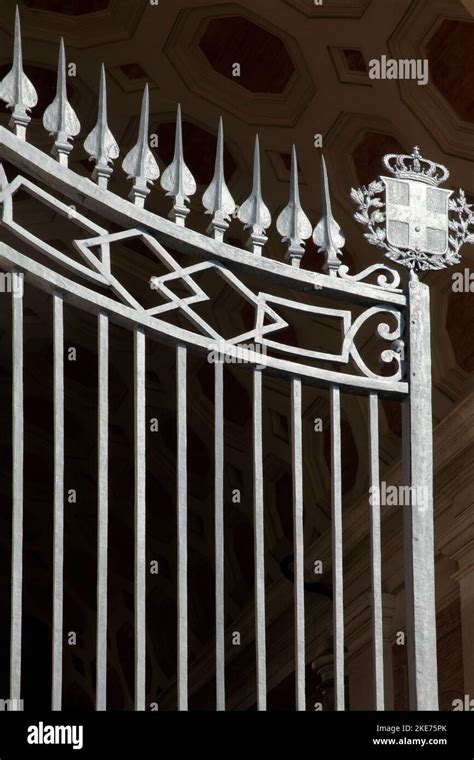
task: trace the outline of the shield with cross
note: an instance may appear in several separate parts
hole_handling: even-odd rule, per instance
[[[385,251],[385,256],[397,263],[410,269],[411,275],[416,277],[419,271],[438,269],[457,264],[461,260],[460,249],[464,243],[474,243],[474,217],[473,204],[469,203],[463,190],[459,190],[457,197],[452,199],[453,191],[438,187],[450,177],[446,167],[422,156],[416,145],[411,155],[388,154],[383,157],[382,163],[393,177],[381,176],[367,185],[351,189],[351,197],[358,207],[353,217],[368,230],[363,234],[369,243]]]
[[[420,180],[383,177],[379,178],[384,182],[386,193],[386,236],[388,243],[395,247],[415,251],[422,251],[428,254],[445,254],[448,248],[448,200],[453,191],[439,188]]]

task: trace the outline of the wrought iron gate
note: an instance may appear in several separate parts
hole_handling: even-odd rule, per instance
[[[112,162],[120,153],[107,124],[105,71],[102,67],[97,125],[83,143],[95,164],[91,182],[67,168],[72,138],[80,133],[79,121],[67,99],[65,52],[61,41],[56,97],[43,116],[44,127],[55,137],[51,158],[27,142],[28,111],[36,105],[36,90],[23,72],[19,19],[17,14],[13,68],[0,85],[0,95],[12,111],[10,132],[0,127],[0,158],[14,166],[17,175],[9,179],[1,168],[2,231],[9,235],[0,242],[0,263],[12,275],[13,415],[13,519],[11,597],[11,700],[21,699],[22,644],[23,450],[23,301],[15,296],[24,283],[50,293],[54,324],[54,546],[52,710],[62,709],[64,508],[64,357],[63,314],[66,303],[97,315],[99,385],[98,418],[98,508],[96,709],[106,710],[108,526],[108,387],[109,323],[121,324],[133,333],[135,352],[135,709],[145,710],[146,575],[145,410],[145,345],[151,339],[176,347],[178,578],[178,709],[188,708],[187,496],[187,357],[190,350],[206,355],[217,348],[220,359],[215,364],[215,527],[216,689],[218,710],[225,710],[224,595],[224,466],[223,359],[244,357],[253,379],[254,542],[255,562],[255,628],[258,710],[266,709],[266,656],[262,418],[262,375],[275,373],[288,379],[291,386],[294,552],[296,709],[305,710],[305,622],[304,595],[302,389],[305,383],[328,388],[331,402],[333,627],[336,710],[344,710],[344,631],[341,460],[341,394],[355,393],[366,397],[370,432],[370,485],[379,487],[379,397],[388,396],[403,404],[403,443],[406,483],[423,493],[423,501],[405,512],[406,583],[411,709],[438,709],[435,616],[432,479],[432,448],[429,290],[416,276],[416,258],[406,262],[412,271],[408,287],[401,289],[399,273],[380,262],[354,276],[340,261],[344,238],[333,216],[324,160],[322,166],[324,211],[314,231],[299,201],[296,152],[293,147],[290,200],[275,224],[287,245],[286,263],[265,257],[266,233],[272,219],[261,194],[258,137],[255,146],[253,185],[249,198],[237,209],[224,180],[222,121],[219,127],[214,179],[202,198],[211,220],[209,237],[186,228],[187,203],[197,186],[184,161],[180,111],[178,107],[174,160],[161,176],[161,186],[174,201],[168,221],[144,209],[150,185],[160,174],[148,144],[148,89],[144,91],[137,143],[122,163],[133,184],[129,201],[107,190]],[[256,309],[254,329],[226,340],[192,307],[208,298],[197,282],[200,273],[215,271]],[[152,278],[151,286],[166,303],[144,309],[111,272],[111,249],[116,242],[139,238],[169,273]],[[74,259],[37,237],[14,219],[15,194],[22,188],[88,232],[72,241],[82,260]],[[372,581],[374,696],[376,710],[384,709],[380,502],[374,498],[370,506]],[[340,324],[341,338],[338,351],[297,348],[278,341],[278,331],[287,325],[280,310],[291,309]],[[386,344],[380,358],[395,369],[389,377],[370,369],[357,347],[359,333],[372,318],[378,321],[378,338]],[[299,269],[305,241],[312,234],[325,260],[325,274]],[[224,241],[231,213],[250,230],[249,252]],[[362,223],[383,221],[383,216],[370,217],[367,206],[380,187],[354,191]],[[412,168],[399,164],[397,177],[436,184],[419,170],[419,153],[412,154]],[[184,329],[162,318],[174,311],[184,314],[195,329]],[[170,285],[179,278],[188,286],[190,296],[177,296]],[[255,291],[243,283],[246,276],[265,284]],[[167,246],[181,254],[184,264],[168,252]],[[398,249],[391,239],[392,259]]]

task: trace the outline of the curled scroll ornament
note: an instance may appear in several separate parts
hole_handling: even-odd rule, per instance
[[[405,372],[404,343],[402,337],[404,330],[404,320],[401,312],[389,306],[375,306],[368,309],[355,320],[345,335],[343,346],[343,353],[347,350],[350,356],[360,371],[367,377],[374,378],[380,377],[370,369],[362,358],[356,346],[355,341],[358,332],[367,321],[378,314],[389,314],[395,321],[395,326],[391,328],[389,324],[385,322],[379,323],[375,332],[381,339],[392,342],[392,347],[382,351],[379,358],[380,362],[384,364],[389,364],[394,360],[396,364],[396,372],[388,378],[392,381],[400,381]]]

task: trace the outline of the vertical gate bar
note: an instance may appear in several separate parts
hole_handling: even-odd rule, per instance
[[[135,419],[135,596],[135,711],[145,711],[145,702],[146,634],[146,482],[146,428],[145,415],[146,411],[145,386],[145,334],[143,328],[136,328],[134,335],[134,353],[135,365],[134,369]]]
[[[294,565],[295,645],[296,697],[296,709],[303,712],[306,708],[305,685],[305,623],[304,600],[304,544],[303,521],[303,473],[302,450],[302,386],[300,378],[293,378],[292,383],[292,402],[291,409],[292,431],[293,500]]]
[[[177,413],[177,536],[178,587],[178,710],[185,712],[188,708],[188,637],[187,562],[187,457],[186,380],[187,350],[185,346],[178,345],[176,351]]]
[[[342,510],[341,455],[340,406],[340,391],[338,387],[331,387],[330,394],[332,455],[331,459],[332,515],[332,547],[333,577],[333,628],[335,679],[335,710],[345,710],[344,677],[344,618],[343,595],[343,555]]]
[[[264,515],[263,492],[262,419],[262,371],[254,368],[253,373],[254,394],[253,399],[253,440],[254,462],[254,526],[255,604],[257,688],[257,710],[266,711],[266,646],[265,623],[265,577],[264,554]]]
[[[23,298],[18,296],[22,282],[17,281],[24,276],[15,270],[12,274],[13,281],[12,286],[12,435],[13,461],[12,482],[13,510],[12,516],[11,603],[11,635],[10,658],[10,699],[20,700],[21,678],[22,601],[23,549],[23,470],[24,448],[24,423],[23,419],[24,407],[23,366]]]
[[[430,303],[428,286],[411,278],[408,293],[409,355],[409,399],[405,402],[403,440],[405,456],[405,471],[409,477],[411,500],[410,507],[404,509],[404,537],[405,543],[408,665],[410,710],[438,710],[434,550],[433,495],[433,457],[431,389]]]
[[[215,571],[216,581],[215,594],[216,616],[216,711],[225,711],[225,650],[224,627],[224,515],[223,511],[224,467],[224,419],[223,396],[223,362],[218,360],[215,363],[215,397],[214,401],[215,413]]]
[[[107,314],[101,313],[98,317],[98,554],[97,577],[97,630],[96,653],[96,711],[106,710],[107,676],[107,612],[108,534],[108,410],[109,396],[108,390],[109,330],[109,320]]]
[[[63,600],[64,528],[64,334],[63,295],[56,291],[53,296],[54,375],[54,522],[53,555],[53,636],[52,711],[61,710],[62,702],[62,669],[63,647]]]
[[[370,487],[371,561],[372,589],[372,627],[373,649],[373,674],[374,702],[375,710],[384,710],[384,675],[383,642],[382,591],[381,529],[380,510],[379,440],[379,422],[378,395],[372,392],[369,396],[369,441],[370,463]]]

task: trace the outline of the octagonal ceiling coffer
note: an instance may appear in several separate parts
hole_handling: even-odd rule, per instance
[[[429,62],[429,68],[431,81],[459,118],[470,123],[474,123],[474,103],[472,98],[465,95],[472,92],[474,84],[474,23],[470,21],[452,20],[444,20],[427,44],[426,51]]]
[[[295,72],[294,64],[283,41],[278,37],[257,24],[241,16],[226,16],[209,20],[198,44],[211,67],[220,75],[233,78],[235,82],[253,93],[266,93],[279,94],[284,91]],[[236,63],[239,65],[240,75],[234,77],[233,68]]]
[[[249,124],[270,124],[274,127],[295,125],[315,94],[314,73],[310,71],[297,40],[284,29],[278,28],[251,10],[234,3],[225,3],[221,5],[181,9],[165,44],[164,51],[172,66],[192,94],[214,103],[220,111],[227,110]]]

